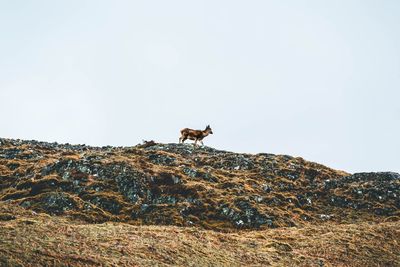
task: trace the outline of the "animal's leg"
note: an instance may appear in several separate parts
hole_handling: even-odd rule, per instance
[[[204,144],[202,140],[200,140],[201,145],[204,146]]]
[[[178,144],[179,143],[181,143],[182,137],[181,138],[180,136]]]
[[[194,145],[196,148],[197,145],[197,141],[199,140],[195,139]]]
[[[182,145],[187,138],[186,136],[182,137],[181,136],[182,143]]]

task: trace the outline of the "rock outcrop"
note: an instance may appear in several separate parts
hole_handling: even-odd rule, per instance
[[[259,229],[322,223],[328,221],[334,223],[355,223],[362,221],[398,220],[400,216],[400,174],[387,172],[351,174],[331,169],[322,165],[286,155],[260,154],[239,154],[206,147],[195,148],[190,144],[164,144],[152,143],[146,146],[126,147],[98,147],[5,139],[0,139],[0,200],[19,205],[29,210],[68,217],[92,223],[119,221],[134,224],[192,226],[223,231],[239,229]]]

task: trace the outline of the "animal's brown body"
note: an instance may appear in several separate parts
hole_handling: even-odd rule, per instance
[[[195,141],[194,145],[197,145],[197,143],[199,140],[201,144],[204,145],[202,139],[210,134],[213,134],[211,127],[208,125],[205,130],[194,130],[189,128],[185,128],[180,131],[181,132],[181,136],[179,139],[179,143],[184,143],[185,140],[190,139],[188,140],[193,140]]]

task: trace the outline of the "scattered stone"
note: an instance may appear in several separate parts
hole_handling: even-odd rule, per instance
[[[55,192],[53,193],[49,193],[42,198],[42,203],[44,204],[40,207],[42,208],[47,212],[51,214],[59,215],[64,213],[65,211],[75,209],[76,205],[75,201],[68,195],[64,193]]]
[[[141,146],[127,147],[97,147],[5,139],[0,139],[0,158],[2,165],[0,176],[0,201],[14,201],[29,210],[57,215],[77,216],[81,219],[93,222],[105,221],[111,219],[125,221],[136,220],[140,223],[156,224],[193,225],[222,230],[226,228],[254,229],[307,224],[315,221],[353,221],[359,218],[368,218],[372,221],[400,217],[400,174],[389,172],[348,174],[330,169],[321,165],[285,155],[261,154],[253,155],[232,153],[207,147],[195,147],[191,144],[162,144],[149,141]]]
[[[13,215],[8,213],[0,213],[0,221],[7,221],[14,220],[17,218]]]
[[[267,184],[263,184],[262,187],[263,191],[267,193],[271,192],[272,190],[271,186]]]
[[[148,157],[148,159],[152,162],[156,164],[168,166],[172,166],[176,164],[175,163],[176,159],[170,156],[163,155],[159,154],[150,154]]]
[[[321,220],[326,221],[326,220],[330,220],[333,216],[333,215],[320,214],[319,216]]]
[[[157,143],[153,140],[149,141],[143,140],[143,143],[141,144],[139,144],[135,147],[140,148],[145,148],[157,145]]]

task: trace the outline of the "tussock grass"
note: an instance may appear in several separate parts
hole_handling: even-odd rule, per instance
[[[300,228],[281,228],[258,231],[245,231],[233,233],[225,233],[199,229],[194,227],[156,226],[136,226],[124,223],[110,222],[102,224],[88,224],[64,218],[32,213],[20,208],[2,204],[0,208],[0,214],[12,214],[16,218],[0,221],[0,265],[5,266],[174,266],[400,266],[399,222],[348,224],[334,224],[328,223]]]

